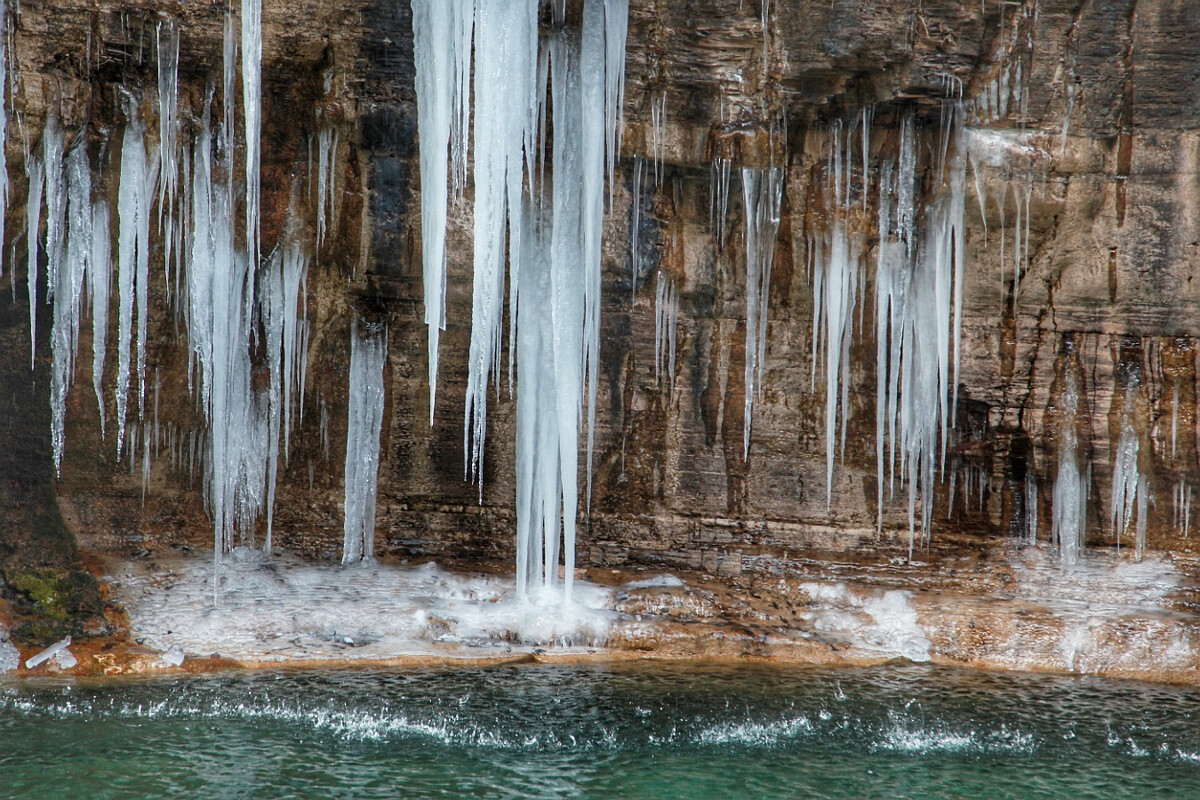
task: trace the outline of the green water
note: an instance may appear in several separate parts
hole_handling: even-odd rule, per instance
[[[1200,690],[1086,679],[991,674],[921,666],[840,669],[638,666],[529,666],[455,670],[244,673],[131,682],[44,680],[0,683],[0,795],[15,797],[539,797],[699,798],[738,797],[855,798],[1200,798]]]

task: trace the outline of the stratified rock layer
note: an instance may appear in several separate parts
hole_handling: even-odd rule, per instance
[[[943,105],[961,97],[978,147],[967,174],[964,322],[956,424],[933,503],[933,553],[906,569],[937,584],[954,553],[1006,546],[1009,536],[1050,536],[1065,374],[1077,376],[1080,461],[1090,490],[1085,539],[1089,546],[1133,545],[1136,526],[1117,533],[1110,514],[1114,452],[1127,421],[1138,437],[1136,467],[1155,499],[1148,505],[1147,548],[1171,552],[1188,575],[1193,540],[1172,497],[1190,494],[1200,462],[1195,412],[1200,289],[1192,280],[1200,237],[1200,9],[1174,2],[844,2],[775,0],[764,31],[759,4],[731,0],[633,1],[630,13],[624,144],[605,228],[603,327],[594,491],[580,545],[582,565],[687,570],[737,584],[764,564],[853,563],[866,572],[908,552],[908,492],[900,486],[876,509],[874,223],[879,164],[895,158],[904,114],[917,114],[919,181],[932,192]],[[294,221],[316,240],[315,141],[321,127],[336,127],[332,217],[308,280],[307,310],[313,325],[304,400],[276,497],[274,541],[282,549],[325,560],[340,556],[350,325],[355,314],[388,319],[389,354],[377,515],[377,553],[504,564],[514,546],[514,402],[503,385],[491,403],[482,493],[464,481],[462,422],[471,296],[470,202],[452,207],[448,238],[450,272],[437,406],[431,427],[421,285],[418,165],[410,13],[407,3],[276,3],[263,8],[262,250],[269,253]],[[157,26],[166,14],[180,21],[180,108],[185,127],[197,124],[210,83],[220,99],[222,8],[181,4],[113,6],[24,3],[14,21],[15,84],[7,153],[12,182],[4,270],[24,286],[24,155],[53,108],[71,139],[87,137],[100,192],[116,198],[115,144],[124,125],[121,88],[154,93]],[[202,494],[203,468],[181,454],[203,429],[203,416],[190,392],[186,337],[167,297],[161,241],[151,257],[149,369],[156,420],[149,482],[100,430],[85,357],[68,400],[67,447],[60,479],[52,481],[47,446],[6,448],[0,467],[8,482],[47,458],[26,497],[55,496],[67,528],[89,547],[128,557],[169,547],[205,548],[212,539]],[[826,504],[825,376],[814,360],[810,238],[824,229],[829,138],[861,120],[865,108],[871,120],[869,186],[862,217],[865,279],[849,357],[846,445],[835,466],[832,504]],[[748,456],[744,452],[746,268],[739,167],[787,166],[769,301],[766,349]],[[655,379],[655,278],[661,271],[680,295],[674,381]],[[33,398],[8,417],[23,431],[49,430],[45,362],[33,373],[7,369],[15,389]],[[717,243],[711,191],[715,158],[730,158],[734,180],[723,242]],[[4,331],[17,352],[26,299],[20,292]],[[641,184],[634,180],[635,157],[646,160]],[[666,124],[653,127],[656,103]]]

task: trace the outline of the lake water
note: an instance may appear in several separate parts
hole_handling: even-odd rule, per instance
[[[0,683],[0,797],[489,797],[702,798],[749,797],[836,798],[1200,798],[1200,690],[1095,679],[991,673],[912,665],[836,669],[638,664],[593,666],[528,665],[463,669],[242,672],[207,676],[95,682],[48,678]]]

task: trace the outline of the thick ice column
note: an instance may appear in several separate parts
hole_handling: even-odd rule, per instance
[[[1060,562],[1066,567],[1074,564],[1084,543],[1087,497],[1084,471],[1080,468],[1078,452],[1077,417],[1079,399],[1077,382],[1074,369],[1067,367],[1064,386],[1060,403],[1061,415],[1058,443],[1058,469],[1053,492],[1052,525],[1052,537],[1059,547]]]
[[[605,82],[605,117],[606,145],[610,199],[615,188],[615,165],[618,158],[624,122],[624,100],[625,56],[628,28],[629,0],[604,0]]]
[[[578,42],[564,31],[553,39],[551,45],[553,127],[556,132],[553,142],[553,219],[551,241],[551,313],[556,384],[555,406],[558,430],[559,461],[559,482],[562,494],[564,556],[569,552],[573,555],[578,505],[578,436],[584,377],[584,334],[586,303],[583,242],[580,235],[585,211],[579,187],[583,186],[582,80],[579,71]],[[566,580],[568,597],[573,576],[573,557],[567,560]],[[547,565],[558,563],[556,558],[547,559]]]
[[[519,242],[521,191],[526,140],[532,138],[536,113],[537,0],[478,0],[475,15],[474,204],[474,275],[471,341],[469,352],[467,398],[464,439],[467,471],[480,485],[481,494],[489,379],[499,367],[505,283],[505,256],[507,240]],[[519,280],[519,246],[507,248],[512,260],[512,280]],[[513,231],[505,237],[506,224]]]
[[[383,371],[386,358],[387,330],[385,325],[354,322],[352,327],[347,441],[345,465],[345,488],[344,545],[342,562],[346,564],[374,560],[374,537],[379,451],[385,396],[383,381]]]
[[[56,474],[61,464],[66,400],[73,378],[85,279],[93,252],[93,213],[91,197],[91,174],[85,142],[79,141],[67,157],[64,176],[67,235],[62,257],[57,260],[52,335],[52,362],[51,399],[52,419],[51,434]]]
[[[587,390],[587,474],[587,508],[591,503],[596,404],[598,391],[601,296],[601,238],[603,226],[603,191],[606,143],[613,141],[612,135],[605,139],[607,118],[611,116],[607,108],[605,18],[605,0],[585,0],[580,51],[581,103],[581,169],[581,221],[584,264],[584,325],[583,329],[584,367]],[[569,564],[574,562],[574,539],[569,542]]]
[[[246,141],[245,167],[246,171],[246,248],[252,268],[257,266],[259,251],[260,146],[261,142],[261,67],[262,39],[261,0],[241,0],[241,30],[243,101]]]
[[[448,149],[452,127],[456,61],[454,48],[456,43],[455,15],[458,4],[455,0],[412,0],[418,127],[420,143],[422,237],[425,319],[428,331],[429,387],[430,425],[434,416],[438,369],[438,346],[440,331],[445,329],[445,303],[446,269],[445,236],[448,195]]]
[[[92,251],[87,272],[88,280],[88,290],[91,304],[93,357],[92,366],[93,389],[97,399],[102,438],[105,432],[106,417],[102,386],[104,367],[106,358],[111,277],[110,215],[108,206],[102,198],[92,204]]]

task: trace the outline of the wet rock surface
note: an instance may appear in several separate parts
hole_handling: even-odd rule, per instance
[[[1013,570],[1008,552],[1014,535],[1050,539],[1067,372],[1079,382],[1079,460],[1087,473],[1086,542],[1092,547],[1133,549],[1137,525],[1115,532],[1111,506],[1114,458],[1127,421],[1138,443],[1134,463],[1155,500],[1145,505],[1147,552],[1171,553],[1186,588],[1195,572],[1193,536],[1181,507],[1200,464],[1196,427],[1197,252],[1200,188],[1195,179],[1200,110],[1200,12],[1172,2],[884,3],[774,2],[764,31],[759,4],[720,0],[634,2],[630,11],[624,144],[604,233],[601,369],[593,497],[580,543],[581,568],[644,569],[702,575],[722,602],[681,606],[669,615],[700,624],[738,624],[742,643],[801,623],[805,581],[826,580],[913,593],[917,617],[943,615],[929,652],[991,664],[973,629],[1012,630],[1012,617],[969,614],[938,598],[1002,597]],[[389,355],[377,514],[377,553],[385,557],[506,563],[513,552],[515,403],[504,386],[491,404],[483,490],[464,481],[462,422],[470,331],[470,205],[452,206],[448,238],[450,275],[438,405],[429,424],[410,10],[407,3],[267,3],[263,11],[263,250],[270,251],[291,224],[315,238],[314,143],[323,126],[337,130],[329,226],[308,278],[309,358],[303,404],[280,475],[273,528],[276,548],[319,561],[340,556],[350,329],[355,314],[388,321]],[[90,384],[90,359],[81,355],[67,407],[66,453],[57,480],[50,461],[46,347],[28,371],[24,151],[35,148],[47,114],[59,113],[69,143],[82,137],[90,146],[98,196],[116,199],[117,147],[129,93],[153,121],[158,37],[167,18],[178,20],[180,104],[185,132],[196,130],[210,84],[220,105],[223,10],[219,6],[25,4],[13,19],[14,85],[7,150],[11,184],[4,253],[17,298],[0,323],[6,342],[4,487],[3,596],[12,613],[51,627],[20,634],[41,641],[98,628],[102,603],[66,532],[89,550],[135,561],[211,548],[202,463],[192,455],[205,422],[190,391],[187,340],[169,294],[162,241],[153,236],[147,381],[154,411],[140,420],[152,457],[144,486],[140,445],[118,456],[112,428],[102,435]],[[848,354],[846,440],[826,502],[825,375],[814,359],[811,245],[828,221],[823,197],[831,139],[870,109],[869,178],[897,151],[903,116],[917,114],[920,180],[932,188],[943,103],[959,95],[971,101],[967,122],[980,145],[967,173],[966,258],[957,423],[933,500],[930,549],[908,564],[908,492],[899,484],[876,509],[874,268],[876,188],[864,198],[861,312]],[[748,457],[744,453],[746,232],[738,169],[775,163],[787,170],[767,312],[767,344]],[[675,380],[656,378],[654,284],[662,272],[680,293]],[[723,241],[717,242],[712,198],[713,158],[730,158],[734,176]],[[1128,644],[1141,621],[1079,634]],[[789,583],[764,606],[753,596],[776,578]],[[39,587],[51,579],[69,584],[43,603]],[[646,160],[640,196],[634,197],[635,156]],[[652,109],[665,98],[665,124],[655,130]],[[104,377],[111,426],[113,370]],[[262,542],[264,520],[243,542]]]

